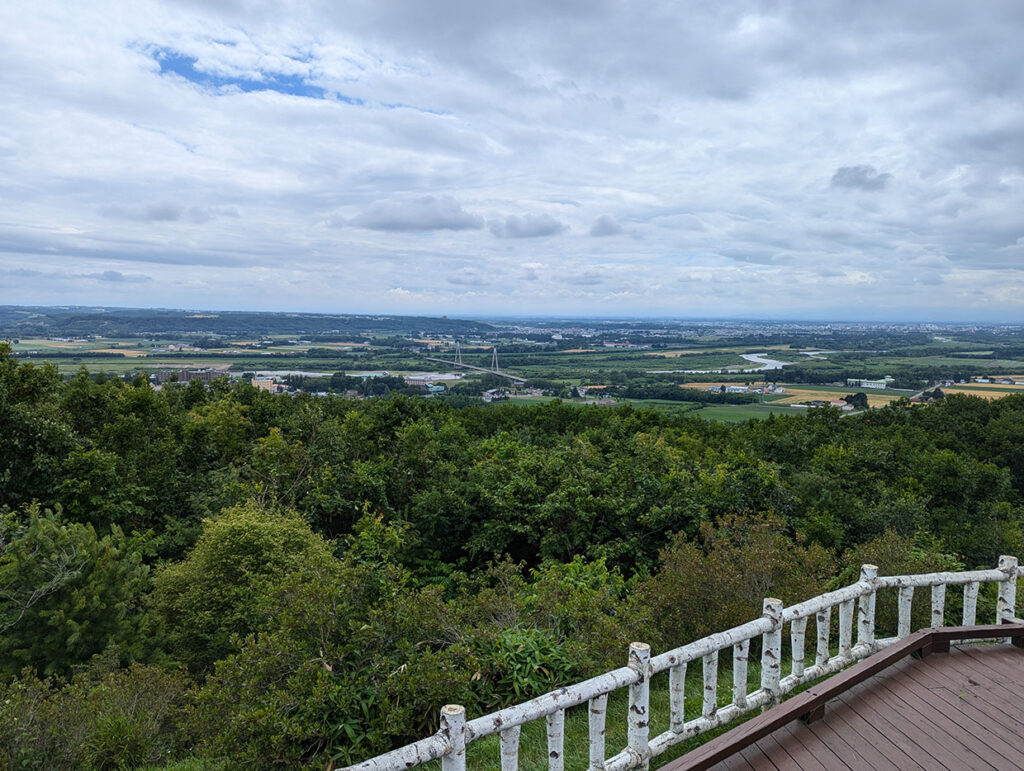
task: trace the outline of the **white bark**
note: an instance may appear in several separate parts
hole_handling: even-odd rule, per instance
[[[603,771],[605,760],[605,746],[607,707],[608,695],[602,695],[590,700],[589,705],[589,764],[588,771]]]

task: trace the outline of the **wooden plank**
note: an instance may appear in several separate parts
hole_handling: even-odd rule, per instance
[[[1018,738],[1020,744],[1024,747],[1024,710],[1014,708],[1008,709],[1002,704],[991,700],[986,689],[977,687],[979,684],[954,666],[942,666],[938,662],[934,665],[913,668],[914,677],[931,689],[933,693],[945,692],[955,698],[962,709],[969,709],[976,713],[979,720],[984,719],[995,723],[1006,735]]]
[[[906,754],[927,769],[942,768],[962,768],[962,763],[923,734],[901,716],[889,709],[887,705],[878,703],[870,703],[856,695],[843,694],[840,698],[848,704],[863,720],[868,721],[874,726],[876,731],[883,733]]]
[[[773,758],[776,765],[781,771],[787,771],[790,769],[800,769],[801,767],[788,751],[785,745],[779,742],[774,733],[762,739],[761,743],[766,754]]]
[[[1020,684],[1023,678],[1018,677],[1015,683],[1008,683],[1005,676],[1001,677],[993,672],[989,664],[975,656],[973,651],[962,649],[963,658],[959,663],[959,668],[966,673],[969,673],[972,679],[991,691],[993,700],[1014,705],[1018,708],[1024,708],[1024,694],[1021,693]],[[1013,649],[1015,657],[1024,658],[1017,650]]]
[[[791,728],[796,735],[810,734],[807,739],[814,737],[823,745],[829,748],[843,763],[852,768],[879,768],[874,764],[870,763],[865,755],[871,755],[866,750],[866,744],[861,737],[849,736],[840,732],[828,721],[821,721],[804,727],[798,723],[792,724]],[[861,744],[862,751],[858,751],[857,744]]]
[[[742,750],[740,754],[750,765],[755,771],[778,771],[777,767],[770,757],[762,749],[759,745],[755,744]]]
[[[1020,738],[1024,727],[1024,722],[1007,719],[998,710],[988,713],[980,709],[972,702],[979,697],[975,694],[958,693],[945,686],[931,687],[933,682],[921,673],[927,667],[916,667],[909,670],[917,685],[927,693],[927,698],[936,703],[941,703],[951,713],[955,713],[961,718],[958,722],[963,730],[989,745],[1007,761],[1006,767],[1024,768],[1024,739]],[[1016,747],[1006,739],[1017,737]]]
[[[880,769],[896,769],[903,771],[925,769],[906,753],[885,734],[866,721],[846,704],[840,696],[829,715],[829,722],[845,733],[862,738],[865,746],[861,754],[867,754],[871,763],[870,767]]]
[[[888,691],[894,699],[906,705],[908,719],[917,719],[927,732],[935,733],[937,739],[951,746],[949,742],[955,742],[965,749],[967,758],[979,758],[997,768],[1007,768],[1013,766],[1003,754],[967,730],[963,724],[966,720],[961,710],[940,710],[935,703],[922,698],[915,683],[908,677],[890,679],[880,685],[878,693],[882,696],[882,691]],[[936,731],[929,731],[929,726],[934,726]]]
[[[830,748],[819,746],[816,742],[813,748],[806,745],[804,736],[799,732],[799,728],[807,728],[796,724],[789,724],[779,729],[776,735],[787,742],[787,752],[794,759],[801,769],[809,771],[828,771],[847,767]]]

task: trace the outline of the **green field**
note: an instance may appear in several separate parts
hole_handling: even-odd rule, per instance
[[[747,405],[709,405],[693,412],[693,415],[707,420],[731,423],[740,423],[752,419],[766,419],[770,414],[783,415],[807,414],[807,409],[790,407],[755,404]]]

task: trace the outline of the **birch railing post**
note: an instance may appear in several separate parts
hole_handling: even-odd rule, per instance
[[[946,588],[946,584],[938,584],[931,587],[931,619],[930,628],[937,628],[944,625],[944,615]]]
[[[861,596],[858,601],[858,643],[867,646],[870,650],[875,648],[875,615],[877,591],[874,587],[878,574],[877,565],[865,564],[861,567],[860,582],[872,584],[872,591]]]
[[[749,640],[743,640],[733,645],[733,704],[742,709],[746,708],[747,703]]]
[[[518,757],[521,728],[520,726],[515,726],[499,732],[500,742],[501,771],[518,771]]]
[[[1015,604],[1018,561],[1017,557],[1004,555],[999,557],[998,568],[1006,574],[1007,578],[999,582],[997,601],[997,611],[995,623],[1000,624],[1016,616]]]
[[[605,760],[605,736],[608,694],[603,694],[590,700],[588,705],[589,709],[589,764],[588,771],[603,771]]]
[[[830,658],[831,607],[826,607],[816,613],[816,633],[817,637],[815,665],[820,668],[826,666]]]
[[[448,704],[441,708],[440,727],[442,733],[448,738],[449,750],[442,757],[442,771],[466,771],[465,740],[465,729],[466,715],[465,708],[461,705]]]
[[[977,608],[977,602],[979,590],[979,583],[975,581],[965,583],[963,593],[963,603],[962,626],[974,626],[976,622]]]
[[[791,622],[791,644],[792,666],[792,675],[799,678],[803,676],[805,667],[805,644],[807,617],[795,619]]]
[[[852,632],[854,605],[854,599],[843,600],[839,605],[839,654],[843,659],[852,660]]]
[[[682,733],[685,722],[685,683],[687,666],[685,662],[671,667],[669,673],[670,711],[670,729],[676,733]]]
[[[718,663],[718,651],[713,651],[703,657],[703,698],[702,715],[707,718],[717,713],[717,685]]]
[[[565,710],[559,710],[546,716],[548,756],[548,765],[549,771],[563,771],[564,765],[564,726]]]
[[[906,637],[911,633],[912,615],[912,604],[914,593],[914,586],[905,586],[898,589],[898,627],[897,636],[900,640]]]
[[[643,643],[635,642],[630,644],[628,666],[640,675],[638,682],[629,686],[628,741],[628,750],[635,755],[636,766],[646,770],[649,766],[649,689],[650,667],[650,645]]]
[[[763,616],[772,621],[772,628],[762,635],[762,658],[761,687],[766,693],[768,697],[764,710],[778,702],[781,671],[782,616],[783,604],[781,600],[774,598],[765,598],[763,602]]]

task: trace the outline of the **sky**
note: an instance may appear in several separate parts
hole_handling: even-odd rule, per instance
[[[65,304],[365,313],[715,317],[1024,322],[1024,4],[1016,0],[627,2],[623,0],[441,0],[105,1],[3,0],[0,17],[0,304]]]

